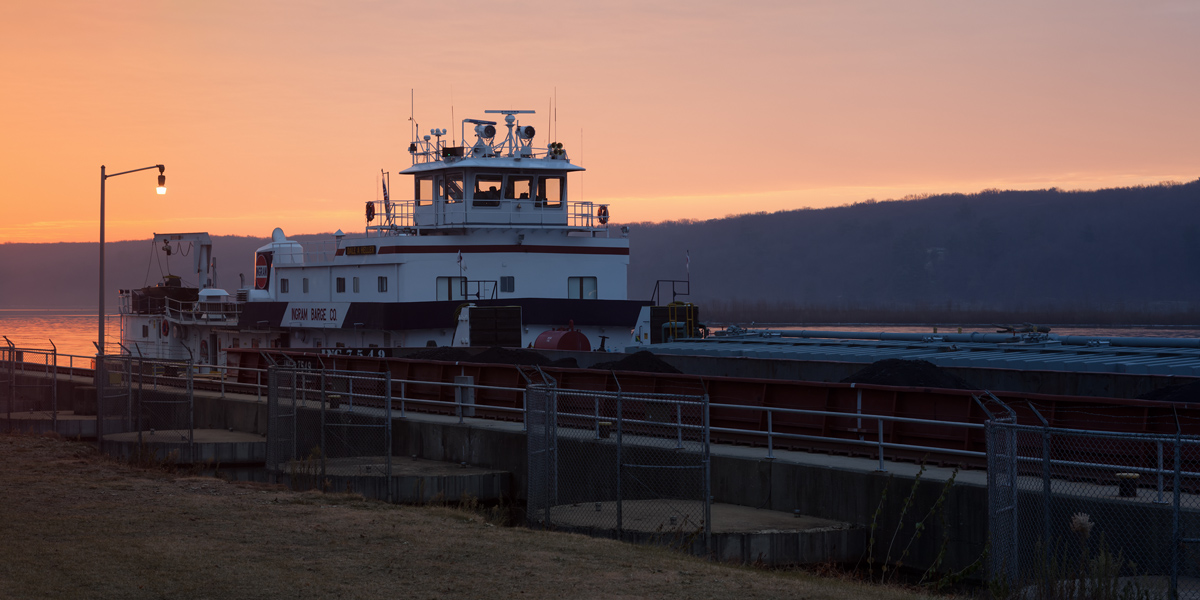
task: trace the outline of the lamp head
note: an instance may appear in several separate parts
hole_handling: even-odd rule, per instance
[[[165,166],[160,164],[161,165],[156,165],[160,172],[158,178],[158,184],[156,190],[159,195],[166,195],[165,176],[164,174]]]

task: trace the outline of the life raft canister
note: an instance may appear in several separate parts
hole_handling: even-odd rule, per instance
[[[608,207],[602,204],[597,210],[597,216],[600,224],[604,225],[608,223],[609,219],[609,214]]]
[[[255,289],[264,290],[268,289],[269,279],[269,274],[271,261],[269,253],[263,252],[256,255],[255,264],[255,278],[254,283]]]
[[[366,220],[369,222],[373,221],[375,214],[375,208],[373,202],[368,201],[366,204]]]

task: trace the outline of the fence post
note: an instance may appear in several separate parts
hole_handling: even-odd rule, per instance
[[[676,409],[677,431],[677,444],[676,449],[683,449],[682,438],[682,424],[681,403],[676,400]]]
[[[1161,440],[1156,441],[1157,451],[1157,494],[1156,503],[1166,503],[1163,497],[1164,489],[1163,456],[1163,445]]]
[[[1019,544],[1020,534],[1018,504],[1019,495],[1018,474],[1019,476],[1016,435],[1016,418],[1011,416],[1011,422],[1007,427],[1006,441],[1008,449],[1009,463],[1008,467],[1011,496],[1012,515],[1011,520],[1011,534],[1012,544],[1011,565],[1009,569],[1010,581],[1016,581],[1020,573],[1019,564]]]
[[[768,429],[767,433],[768,447],[767,459],[772,460],[775,458],[773,452],[773,411],[769,409],[767,411]]]
[[[1181,484],[1181,432],[1177,425],[1177,431],[1174,444],[1174,478],[1172,522],[1172,555],[1170,584],[1168,598],[1178,598],[1178,578],[1181,538],[1179,527]]]
[[[1051,488],[1051,467],[1050,436],[1048,424],[1044,424],[1042,431],[1042,450],[1043,506],[1043,541],[1044,547],[1048,549],[1052,547],[1050,518]]]
[[[861,416],[862,412],[862,390],[857,388],[856,412],[859,416],[856,427],[859,434],[858,439],[863,442],[865,438],[862,427],[862,420]],[[851,383],[851,387],[855,387],[856,384]]]
[[[321,395],[321,401],[319,409],[320,419],[319,451],[320,455],[321,471],[320,478],[323,483],[326,476],[326,410],[328,405],[327,390],[326,370],[322,368],[320,377]],[[349,393],[347,394],[352,397]]]
[[[884,463],[884,449],[883,445],[884,436],[883,419],[877,419],[878,437],[877,441],[878,455],[878,465],[877,472],[887,472]]]
[[[704,506],[705,548],[706,555],[711,556],[712,551],[711,540],[711,507],[712,503],[711,478],[711,455],[710,448],[711,444],[710,435],[709,396],[706,392],[703,397],[703,438],[703,464]]]
[[[57,366],[57,349],[52,340],[49,340],[53,348],[52,353],[52,362],[53,374],[51,379],[52,395],[52,428],[57,432],[57,392],[58,388],[57,381],[58,370]]]
[[[617,512],[617,528],[618,540],[623,540],[623,492],[622,488],[623,470],[623,417],[622,394],[618,391],[617,398],[617,412],[616,416],[617,434],[616,452],[617,464],[616,492],[617,498],[616,508]]]
[[[390,504],[393,500],[392,487],[392,457],[394,453],[392,447],[392,383],[390,370],[384,372],[385,400],[385,463],[386,501]]]
[[[142,373],[145,365],[141,364],[139,368],[137,404],[134,414],[135,414],[133,424],[134,428],[137,432],[137,440],[139,449],[143,442],[143,427],[142,423],[144,390]]]

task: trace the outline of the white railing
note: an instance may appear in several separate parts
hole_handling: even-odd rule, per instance
[[[232,302],[214,302],[196,301],[192,302],[182,301],[167,298],[164,312],[168,319],[182,323],[221,323],[236,322],[240,314],[240,305]]]
[[[391,235],[428,228],[453,227],[494,227],[498,225],[554,227],[563,227],[596,231],[607,231],[606,223],[601,223],[602,218],[599,214],[608,210],[608,205],[584,201],[571,201],[555,205],[534,199],[473,199],[449,201],[441,200],[424,201],[406,200],[388,202],[372,201],[374,217],[365,229],[369,232],[376,232],[380,235]]]

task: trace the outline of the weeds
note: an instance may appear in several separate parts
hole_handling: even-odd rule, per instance
[[[1124,558],[1123,552],[1111,553],[1102,531],[1093,536],[1092,532],[1096,525],[1086,513],[1077,513],[1071,516],[1070,529],[1075,535],[1076,545],[1060,539],[1049,544],[1039,540],[1035,545],[1031,582],[1026,589],[1015,588],[1008,581],[998,580],[988,582],[993,599],[1028,598],[1039,600],[1149,600],[1166,597],[1166,591],[1145,584],[1133,578],[1137,572],[1137,564]],[[1130,577],[1121,582],[1123,572]]]
[[[960,584],[967,578],[981,569],[986,560],[988,549],[975,561],[957,572],[939,576],[939,570],[943,565],[948,551],[950,529],[945,504],[959,472],[956,468],[943,485],[937,498],[919,519],[907,522],[911,515],[918,514],[917,497],[927,466],[922,462],[901,505],[882,560],[879,565],[879,574],[876,578],[876,548],[885,532],[881,531],[880,524],[893,480],[890,474],[870,523],[868,544],[865,556],[867,565],[866,580],[882,584],[896,583],[897,573],[904,568],[914,547],[928,530],[931,523],[940,522],[942,533],[942,539],[936,556],[930,565],[922,574],[917,583],[935,591],[944,591]]]
[[[321,447],[317,446],[312,449],[306,458],[288,461],[289,485],[293,491],[297,491],[309,489],[321,489],[324,493],[329,490],[330,484],[328,480],[321,482],[321,465],[323,457]]]

